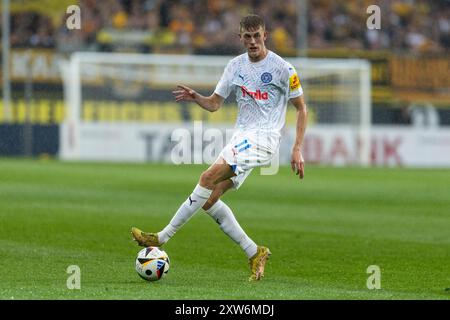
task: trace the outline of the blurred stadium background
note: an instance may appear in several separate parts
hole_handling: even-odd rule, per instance
[[[2,34],[10,33],[2,43],[2,98],[0,102],[0,238],[0,299],[102,299],[449,299],[449,262],[450,88],[450,1],[441,0],[299,0],[271,1],[249,0],[2,0]],[[269,32],[268,47],[296,64],[310,112],[303,153],[307,164],[305,180],[299,184],[288,166],[282,166],[278,174],[264,177],[254,173],[239,191],[224,196],[244,229],[254,240],[270,247],[273,253],[263,282],[255,286],[247,284],[248,271],[244,255],[205,214],[198,214],[164,247],[171,258],[171,272],[167,279],[150,287],[135,274],[134,261],[138,248],[132,241],[128,230],[134,225],[152,232],[165,226],[206,165],[194,154],[194,165],[160,164],[171,160],[173,129],[201,127],[205,140],[191,144],[194,153],[210,147],[205,129],[213,129],[208,138],[233,126],[237,109],[231,96],[221,110],[211,114],[192,104],[175,104],[170,92],[179,81],[209,95],[229,58],[242,52],[236,33],[240,17],[254,11],[265,18]],[[289,107],[280,161],[288,162],[295,121],[294,107]],[[81,290],[68,290],[66,267],[75,264],[82,268]],[[381,30],[367,30],[367,8],[374,3],[381,8]],[[381,290],[368,290],[366,269],[371,265],[381,266]],[[76,4],[81,8],[81,30],[67,29],[68,6]],[[32,264],[20,265],[25,253]]]
[[[36,1],[10,1],[9,70],[7,79],[3,79],[2,94],[3,98],[0,108],[0,155],[13,156],[43,156],[57,157],[61,148],[60,127],[69,112],[69,102],[64,100],[64,88],[61,69],[64,61],[68,61],[73,53],[78,51],[153,54],[174,54],[224,56],[236,55],[242,52],[236,33],[240,16],[253,12],[265,17],[270,34],[267,46],[284,57],[363,59],[370,63],[370,121],[372,128],[371,164],[395,166],[409,165],[428,166],[450,166],[450,69],[450,2],[443,0],[425,1],[419,0],[371,1],[357,0],[339,1],[303,0],[289,0],[280,2],[249,0],[240,1],[206,0],[199,1],[179,0]],[[169,91],[181,80],[175,76],[152,92],[139,92],[132,96],[137,87],[118,77],[109,82],[110,90],[98,90],[105,82],[83,87],[83,102],[86,95],[93,107],[86,102],[83,116],[92,122],[104,120],[98,106],[107,103],[124,110],[119,120],[157,125],[166,123],[189,124],[196,120],[233,125],[236,108],[225,108],[213,116],[198,112],[191,106],[173,104]],[[334,131],[329,134],[310,135],[305,144],[307,161],[311,163],[351,164],[348,154],[358,147]],[[308,87],[308,78],[305,78],[306,96],[311,111],[310,128],[314,128],[314,124],[333,124],[337,120],[330,118],[330,114],[343,112],[335,102],[337,96],[329,93],[334,89],[326,84]],[[381,9],[381,30],[368,30],[365,25],[368,15],[365,8],[376,3]],[[69,16],[65,9],[77,3],[81,10],[81,30],[69,30],[65,24]],[[203,93],[210,93],[216,82],[208,80],[209,85],[199,86]],[[148,106],[145,117],[139,113],[139,106]],[[292,111],[288,115],[288,124],[293,125]],[[162,160],[161,156],[147,160]],[[298,71],[302,79],[302,65]]]

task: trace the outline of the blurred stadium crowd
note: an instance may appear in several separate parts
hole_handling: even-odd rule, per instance
[[[15,12],[12,16],[11,41],[12,47],[55,48],[62,52],[81,50],[123,51],[132,49],[142,52],[181,52],[199,54],[235,54],[241,51],[237,36],[237,32],[240,18],[247,13],[257,13],[265,18],[270,35],[269,47],[283,55],[295,55],[297,46],[298,2],[294,0],[276,1],[244,0],[82,0],[78,2],[81,8],[82,26],[80,31],[67,30],[65,23],[68,15],[60,12],[54,15],[29,11]],[[370,50],[388,50],[402,52],[446,53],[450,51],[450,0],[339,0],[335,1],[317,0],[308,0],[308,47],[315,49],[340,48]],[[375,3],[381,7],[381,30],[367,30],[366,25],[367,15],[366,8]]]

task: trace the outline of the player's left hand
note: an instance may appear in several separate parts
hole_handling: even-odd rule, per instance
[[[304,178],[304,160],[300,149],[298,149],[294,148],[292,152],[291,163],[291,167],[293,171],[297,175],[299,175],[299,178],[302,179]]]

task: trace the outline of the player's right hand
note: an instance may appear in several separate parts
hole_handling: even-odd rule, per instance
[[[186,86],[181,85],[177,85],[177,89],[173,91],[172,92],[176,101],[176,102],[185,101],[195,101],[196,92],[192,89]]]

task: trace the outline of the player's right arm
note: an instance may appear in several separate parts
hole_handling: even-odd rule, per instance
[[[214,92],[210,97],[206,97],[198,93],[194,90],[186,86],[182,85],[178,85],[176,90],[172,92],[175,98],[176,102],[185,101],[191,101],[196,102],[199,106],[208,111],[213,112],[218,110],[223,104],[224,98]]]

